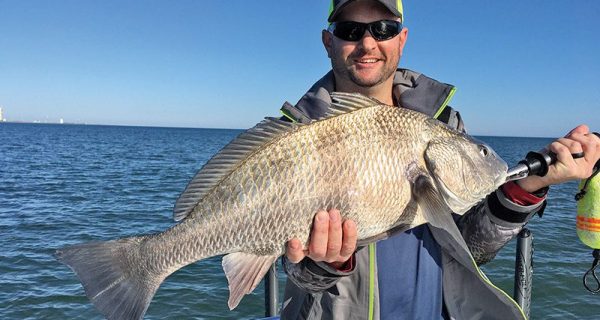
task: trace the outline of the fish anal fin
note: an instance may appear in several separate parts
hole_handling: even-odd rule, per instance
[[[249,253],[239,252],[224,255],[222,262],[222,266],[228,281],[230,293],[228,303],[229,308],[232,310],[237,306],[245,294],[252,292],[260,282],[271,266],[280,255],[257,255]]]

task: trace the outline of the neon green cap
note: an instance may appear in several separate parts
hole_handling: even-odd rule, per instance
[[[403,7],[402,0],[375,0],[382,4],[392,13],[396,16],[400,18],[404,23],[403,12]],[[356,0],[332,0],[330,6],[329,13],[328,22],[333,22],[337,17],[343,8],[343,7]]]

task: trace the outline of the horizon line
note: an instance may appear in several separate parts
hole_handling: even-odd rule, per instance
[[[50,122],[41,122],[19,121],[0,121],[0,124],[4,123],[19,124],[46,125],[58,125],[56,126],[67,125],[94,126],[121,127],[153,128],[174,129],[198,129],[221,130],[247,130],[251,128],[234,128],[212,127],[200,127],[178,126],[150,125],[119,124],[112,124],[90,123],[78,123],[66,122],[62,123]],[[515,138],[525,138],[556,139],[556,137],[542,136],[521,136],[507,135],[466,133],[471,136],[488,137]]]

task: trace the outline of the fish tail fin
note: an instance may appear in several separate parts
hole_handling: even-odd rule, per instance
[[[76,274],[80,280],[89,299],[108,319],[142,319],[156,291],[166,276],[159,274],[153,274],[146,268],[139,268],[143,263],[139,248],[139,244],[143,237],[133,237],[111,241],[86,243],[70,246],[59,249],[55,252],[55,257],[61,262],[69,266]]]

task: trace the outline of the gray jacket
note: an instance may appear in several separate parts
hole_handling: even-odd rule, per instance
[[[452,319],[524,319],[525,315],[516,302],[508,295],[491,283],[477,266],[491,260],[502,247],[517,234],[533,214],[544,209],[542,203],[531,206],[520,206],[510,201],[498,190],[468,212],[456,220],[458,228],[454,230],[444,230],[428,225],[435,239],[442,249],[443,295],[446,310]],[[350,272],[339,272],[325,263],[315,262],[307,258],[297,264],[292,263],[284,258],[284,267],[288,277],[281,315],[281,319],[379,319],[377,268],[375,256],[375,243],[358,249],[355,254],[355,268]],[[460,114],[447,105],[455,90],[453,86],[438,82],[421,74],[405,69],[398,69],[394,79],[393,96],[397,105],[427,114],[447,123],[454,128],[464,131]],[[334,77],[331,71],[311,88],[295,106],[285,103],[282,109],[284,116],[294,121],[304,122],[320,117],[331,105],[330,92],[334,91]]]

